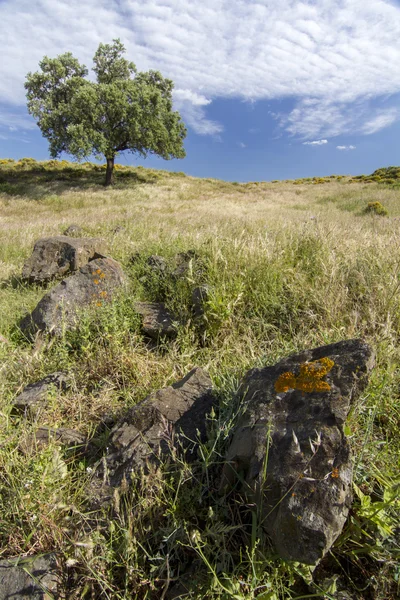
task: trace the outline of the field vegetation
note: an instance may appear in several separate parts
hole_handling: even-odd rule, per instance
[[[400,168],[380,169],[368,177],[337,176],[282,182],[233,183],[141,168],[116,165],[116,183],[112,189],[103,187],[105,165],[36,160],[0,160],[0,557],[56,552],[65,574],[65,597],[88,599],[167,599],[185,572],[182,598],[279,600],[307,598],[389,600],[400,594],[400,530],[399,525],[400,453]],[[272,364],[295,351],[354,337],[363,337],[376,351],[376,366],[369,385],[345,424],[354,454],[354,503],[347,524],[332,549],[315,571],[301,564],[285,563],[273,554],[256,519],[254,507],[239,503],[233,509],[218,492],[218,472],[240,407],[234,397],[240,379],[249,368]],[[75,428],[90,437],[100,457],[107,447],[108,423],[152,392],[181,378],[196,365],[208,370],[219,396],[219,410],[209,418],[209,441],[202,445],[198,461],[157,469],[150,476],[134,475],[132,488],[114,499],[113,516],[93,514],[85,503],[85,487],[95,460],[75,456],[53,442],[46,448],[23,448],[23,440],[39,426]],[[48,288],[28,286],[19,280],[23,265],[37,238],[61,234],[72,223],[79,225],[87,236],[101,236],[109,242],[112,257],[120,261],[129,277],[129,288],[113,303],[83,312],[78,329],[59,338],[37,338],[33,344],[25,340],[18,328],[19,319],[32,310]],[[12,414],[12,399],[27,385],[54,371],[69,371],[74,384],[63,396],[50,398],[48,410],[34,423]],[[154,348],[140,334],[140,322],[133,308],[134,300],[163,301],[181,320],[176,340]],[[163,255],[173,269],[177,253],[194,249],[202,269],[193,268],[178,283],[147,272],[144,263],[151,254]],[[200,328],[192,317],[190,299],[194,286],[209,285],[204,327]],[[370,203],[380,203],[386,214],[366,209]]]

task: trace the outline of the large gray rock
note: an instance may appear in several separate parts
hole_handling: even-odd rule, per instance
[[[147,471],[149,464],[159,464],[161,458],[171,455],[177,448],[177,440],[179,440],[179,447],[183,449],[187,459],[195,457],[199,438],[204,439],[206,434],[206,416],[211,410],[214,401],[211,380],[205,371],[200,368],[194,368],[183,379],[168,387],[151,394],[143,401],[129,410],[126,414],[113,428],[109,440],[107,457],[98,464],[93,482],[92,493],[105,500],[110,496],[110,489],[119,487],[123,481],[129,482],[132,472]]]
[[[62,372],[55,372],[36,382],[28,385],[23,390],[15,399],[13,405],[13,413],[22,413],[26,416],[34,417],[38,415],[45,406],[50,393],[64,391],[70,386],[69,376]]]
[[[36,557],[24,558],[0,561],[0,600],[48,600],[57,598],[57,587],[56,560],[53,554]]]
[[[110,258],[101,258],[90,262],[76,273],[61,282],[42,298],[31,314],[26,316],[20,323],[20,329],[29,339],[38,331],[46,331],[57,335],[61,333],[64,328],[73,328],[77,321],[77,313],[79,309],[91,305],[100,305],[111,300],[114,292],[124,284],[125,277],[121,267],[116,261]]]
[[[222,480],[222,490],[239,483],[245,495],[257,505],[260,522],[271,538],[276,550],[282,558],[314,565],[326,553],[340,533],[347,517],[352,498],[352,467],[349,444],[342,430],[351,405],[367,384],[369,372],[373,365],[373,355],[368,345],[361,340],[350,340],[310,350],[283,360],[275,366],[251,370],[246,376],[241,387],[245,410],[236,428],[227,455]]]
[[[163,303],[136,302],[135,305],[135,310],[142,316],[142,330],[145,335],[156,340],[163,338],[173,338],[176,334],[176,328],[175,326],[176,320]]]
[[[60,278],[72,272],[76,271],[93,259],[104,257],[107,255],[107,245],[104,240],[97,238],[72,238],[67,235],[53,237],[40,239],[35,243],[31,257],[25,262],[22,273],[22,278],[29,283],[46,283],[57,277]]]

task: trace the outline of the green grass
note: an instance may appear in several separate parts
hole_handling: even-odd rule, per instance
[[[400,368],[400,249],[396,216],[400,214],[396,186],[337,177],[311,181],[237,184],[139,168],[120,168],[115,188],[104,190],[102,166],[49,162],[37,163],[26,159],[17,163],[0,161],[0,332],[10,343],[0,343],[0,545],[2,557],[57,551],[65,575],[66,598],[164,599],[183,573],[183,582],[191,585],[184,598],[243,599],[334,598],[335,576],[358,598],[383,600],[397,597],[399,590],[399,544]],[[220,466],[239,407],[233,399],[241,377],[249,368],[271,364],[295,351],[352,337],[364,337],[375,349],[378,361],[369,386],[354,408],[346,425],[355,458],[355,497],[351,514],[340,538],[313,575],[307,567],[278,560],[259,527],[256,511],[242,503],[228,504],[218,493]],[[94,460],[75,457],[55,444],[21,454],[21,441],[39,425],[72,427],[90,436],[100,455],[107,447],[108,428],[98,429],[105,415],[115,418],[150,393],[179,379],[197,364],[209,372],[219,397],[220,409],[209,421],[210,436],[196,463],[164,466],[147,477],[135,476],[129,492],[115,496],[112,515],[92,515],[85,501],[85,487]],[[20,317],[34,307],[46,289],[22,285],[18,278],[36,238],[60,234],[71,222],[80,225],[86,235],[104,236],[129,277],[129,288],[113,304],[83,312],[79,328],[56,340],[44,338],[29,346],[16,328]],[[70,372],[74,384],[62,397],[49,397],[49,407],[36,424],[11,416],[12,399],[24,386],[57,369]],[[133,300],[163,300],[183,321],[176,340],[154,350],[142,338]],[[164,256],[173,271],[177,253],[195,249],[199,265],[178,283],[147,272],[144,262],[152,253]],[[210,288],[203,327],[192,319],[190,304],[192,288],[204,284]],[[386,219],[362,212],[370,201],[379,201],[389,210]],[[138,251],[140,258],[132,265],[129,258]]]

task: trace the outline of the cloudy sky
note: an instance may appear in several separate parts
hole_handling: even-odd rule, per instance
[[[400,165],[400,0],[0,0],[0,156],[18,158],[28,155],[42,160],[48,157],[47,144],[26,111],[24,81],[27,72],[37,70],[39,60],[45,55],[52,57],[69,50],[90,68],[97,45],[119,37],[127,49],[127,57],[135,62],[139,70],[157,69],[175,82],[174,103],[189,128],[186,144],[187,159],[167,162],[154,158],[144,160],[127,154],[119,162],[179,170],[194,175],[241,181],[279,179],[338,173],[368,173],[382,166]]]

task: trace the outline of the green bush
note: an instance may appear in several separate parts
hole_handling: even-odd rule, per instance
[[[366,213],[374,214],[382,216],[384,216],[388,215],[388,211],[387,210],[380,202],[376,201],[372,202],[369,202],[365,210]]]

